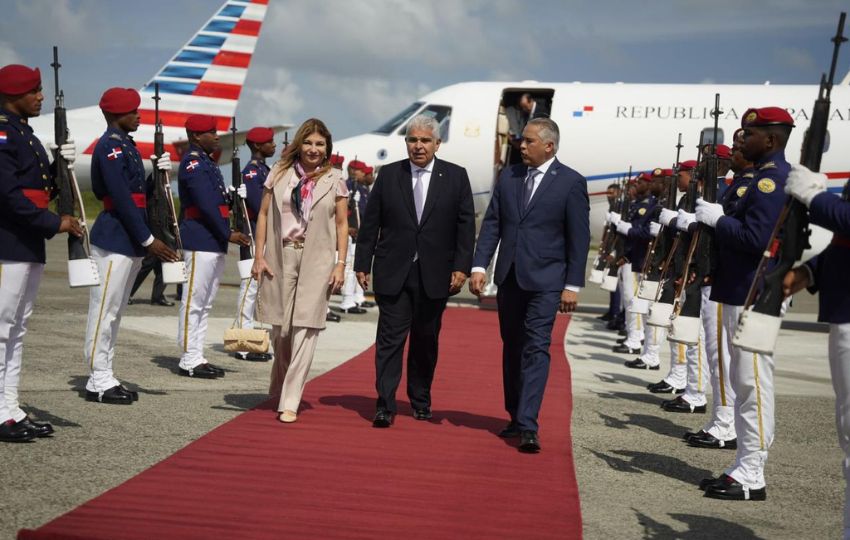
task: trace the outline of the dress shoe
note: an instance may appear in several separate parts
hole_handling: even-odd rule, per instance
[[[130,390],[123,385],[124,384],[118,384],[119,388],[124,392],[130,395],[133,401],[138,401],[138,392]]]
[[[5,442],[25,442],[30,441],[36,437],[36,433],[24,426],[22,422],[16,422],[11,419],[0,425],[0,441]]]
[[[335,313],[331,312],[327,312],[326,315],[326,321],[329,322],[340,322],[341,320],[341,316]]]
[[[521,436],[521,431],[519,427],[514,422],[510,422],[499,432],[498,436],[502,438],[515,438]]]
[[[523,431],[521,434],[521,440],[518,447],[519,451],[526,453],[535,453],[539,452],[541,448],[537,433],[534,431]]]
[[[659,365],[651,366],[645,363],[642,359],[638,357],[633,360],[624,362],[624,365],[629,368],[636,369],[659,370],[660,366]]]
[[[711,498],[727,500],[741,500],[766,501],[766,488],[764,487],[757,489],[751,489],[744,486],[729,476],[725,476],[725,478],[721,479],[714,483],[708,485],[705,491],[705,496]]]
[[[617,344],[622,344],[626,342],[627,340],[627,338],[625,337],[623,338],[618,338],[616,341]],[[640,342],[642,346],[644,342],[644,340],[641,340]]]
[[[613,317],[610,312],[607,312],[603,314],[595,318],[598,320],[605,322],[611,321]]]
[[[348,308],[334,308],[334,310],[342,313],[351,314],[363,314],[368,312],[364,309],[355,305],[355,306]]]
[[[50,423],[44,422],[35,422],[27,417],[18,423],[35,434],[35,436],[41,438],[51,436],[54,432],[54,428]]]
[[[715,478],[705,478],[700,481],[698,485],[699,489],[703,491],[706,491],[708,487],[716,483],[723,482],[727,478],[732,478],[723,473],[719,477]]]
[[[393,423],[394,419],[394,413],[386,410],[378,410],[375,416],[373,421],[372,426],[376,428],[386,428],[390,427]]]
[[[284,410],[279,416],[279,421],[283,423],[294,423],[297,419],[297,413],[293,411],[289,410]]]
[[[647,385],[647,389],[652,393],[659,394],[667,393],[671,394],[676,393],[680,393],[684,391],[684,389],[678,389],[670,385],[665,381],[663,380],[657,383]]]
[[[85,400],[92,402],[97,402],[111,404],[132,404],[134,400],[132,394],[128,393],[121,385],[117,385],[103,392],[86,391]]]
[[[220,377],[224,377],[225,375],[225,370],[221,368],[207,362],[207,363],[204,364],[207,368],[214,372]]]
[[[194,378],[211,379],[215,379],[219,377],[218,371],[212,370],[206,362],[192,368],[188,369],[179,368],[179,375]]]
[[[371,301],[364,301],[359,304],[359,307],[364,308],[371,308],[376,307],[376,303]]]
[[[686,431],[683,435],[683,440],[687,441],[692,437],[697,436],[701,436],[707,433],[704,430],[700,429],[699,431],[695,432],[690,431]]]
[[[688,445],[700,448],[725,449],[737,449],[737,443],[736,439],[725,441],[717,438],[706,432],[702,432],[702,434],[695,434],[687,439]]]
[[[618,325],[616,319],[612,319],[607,322],[606,327],[607,330],[616,330],[618,329]]]
[[[167,300],[164,296],[157,299],[152,299],[151,301],[151,305],[156,305],[170,307],[175,305],[175,303],[171,301]]]
[[[687,413],[706,413],[706,405],[695,406],[686,401],[681,395],[672,400],[666,400],[662,402],[661,407],[664,410],[668,412]]]
[[[629,347],[625,343],[614,346],[612,349],[612,352],[626,354],[640,354],[642,349],[638,348],[633,348],[635,349]]]
[[[136,302],[135,301],[131,296],[129,299],[128,297],[127,305],[132,305]]]
[[[417,420],[428,420],[432,418],[432,412],[429,406],[423,408],[414,410],[413,417]]]
[[[618,335],[622,336],[626,336],[627,334],[626,329],[622,327],[618,326],[617,329]]]
[[[246,360],[251,361],[267,361],[273,358],[272,354],[268,353],[255,353],[247,353]]]

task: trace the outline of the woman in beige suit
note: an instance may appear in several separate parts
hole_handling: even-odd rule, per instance
[[[313,358],[319,331],[324,329],[329,296],[340,289],[343,283],[348,238],[347,207],[348,191],[340,171],[332,168],[328,158],[332,151],[332,137],[324,123],[317,119],[309,119],[300,126],[292,141],[272,168],[266,182],[257,223],[256,250],[253,273],[259,284],[257,319],[271,325],[275,355],[270,384],[270,395],[279,397],[278,409],[280,422],[295,422],[303,390]]]

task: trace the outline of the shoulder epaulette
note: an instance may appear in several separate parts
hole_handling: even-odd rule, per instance
[[[742,175],[743,178],[747,178],[751,179],[754,178],[754,173],[750,172],[747,172]]]
[[[0,123],[8,123],[8,117],[4,115],[0,115]]]
[[[109,138],[119,140],[119,141],[123,139],[122,138],[119,134],[115,133],[111,133],[109,137]]]
[[[776,168],[776,164],[772,161],[764,164],[759,168],[760,172],[762,170],[766,170]]]
[[[249,163],[249,164],[257,166],[258,164],[257,160],[251,160]]]
[[[193,156],[200,157],[200,154],[196,151],[192,151],[188,153],[190,154],[188,155]]]

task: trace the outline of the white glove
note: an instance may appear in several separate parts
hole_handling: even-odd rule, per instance
[[[161,171],[168,172],[172,170],[170,152],[164,152],[158,159],[157,156],[153,155],[150,156],[150,160],[154,168],[155,168]]]
[[[621,216],[619,213],[613,212],[609,212],[609,223],[615,226],[615,227],[619,224],[621,220]]]
[[[722,205],[717,203],[709,203],[700,198],[696,202],[696,207],[695,212],[696,220],[712,228],[716,226],[718,220],[724,215],[724,211]]]
[[[689,213],[681,209],[677,212],[676,226],[680,231],[687,232],[689,226],[696,221],[695,214]]]
[[[659,223],[665,227],[669,226],[670,222],[678,216],[678,212],[664,208],[661,211],[659,218]]]
[[[658,223],[654,222],[650,222],[649,226],[650,234],[653,237],[657,237],[661,229],[661,225]]]
[[[785,192],[796,199],[803,203],[806,207],[810,207],[813,198],[826,190],[826,184],[827,178],[825,174],[812,172],[804,166],[800,165],[792,165],[791,170],[785,185]]]
[[[616,226],[616,229],[618,233],[623,235],[627,235],[632,226],[629,222],[623,221],[619,221]]]
[[[73,165],[76,159],[76,147],[73,140],[69,139],[66,143],[58,147],[55,143],[48,143],[48,148],[54,153],[54,157],[57,154],[61,156],[66,162],[69,169],[73,168]]]
[[[247,189],[245,184],[243,182],[236,190],[236,192],[241,199],[247,199]]]

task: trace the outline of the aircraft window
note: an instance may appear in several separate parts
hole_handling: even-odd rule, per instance
[[[429,105],[418,114],[433,117],[438,122],[440,134],[441,142],[447,142],[449,137],[449,132],[450,120],[452,108],[447,106],[437,105]],[[397,134],[404,135],[407,126],[399,130]]]
[[[700,139],[703,145],[712,143],[713,136],[714,132],[714,126],[703,129],[701,133],[701,137]],[[724,133],[722,129],[718,127],[717,134],[717,141],[715,141],[715,144],[723,144],[724,140]]]
[[[827,130],[825,134],[823,151],[821,152],[825,153],[829,150],[830,144],[830,134],[828,130]],[[803,137],[803,141],[807,140],[809,129],[807,128],[805,132]]]
[[[388,121],[374,131],[374,133],[388,134],[394,131],[399,126],[405,122],[417,111],[422,107],[423,102],[415,102],[393,117]]]

